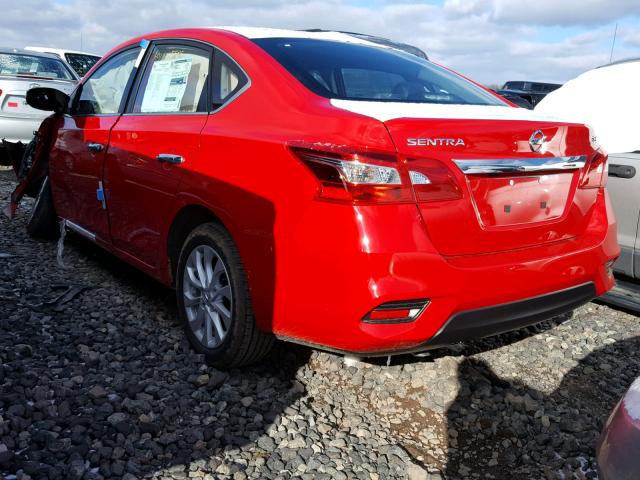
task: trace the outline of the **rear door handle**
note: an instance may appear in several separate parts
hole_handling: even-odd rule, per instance
[[[609,176],[622,178],[626,179],[630,179],[634,177],[636,173],[635,167],[629,165],[611,164],[609,166]]]
[[[104,145],[97,143],[88,143],[87,146],[88,150],[95,153],[102,151],[104,147]]]
[[[184,162],[184,158],[182,156],[173,154],[167,154],[161,153],[163,154],[160,154],[156,157],[159,162],[163,163],[180,164]]]

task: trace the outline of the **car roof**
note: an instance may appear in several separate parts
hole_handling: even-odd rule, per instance
[[[49,52],[59,54],[67,54],[65,53],[75,54],[88,55],[97,57],[101,57],[100,55],[88,52],[80,51],[65,49],[45,47],[35,46],[28,46],[24,49],[28,51]]]
[[[597,67],[598,68],[603,68],[611,66],[623,64],[627,63],[640,62],[640,57],[636,57],[632,58],[624,59],[613,62]]]
[[[306,30],[296,30],[275,28],[261,27],[233,26],[213,26],[212,29],[229,31],[243,36],[249,39],[280,38],[301,38],[333,41],[347,43],[353,43],[379,47],[383,47],[406,52],[408,51],[406,47],[414,48],[426,56],[426,54],[416,47],[395,42],[379,37],[358,33],[316,29]]]
[[[60,58],[53,54],[48,53],[29,50],[18,48],[4,47],[0,47],[0,53],[5,54],[18,54],[27,55],[46,58],[55,59],[60,61]]]

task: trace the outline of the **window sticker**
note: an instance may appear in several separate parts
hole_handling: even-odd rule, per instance
[[[144,94],[140,112],[179,112],[183,97],[185,93],[193,59],[190,55],[178,59],[166,60],[155,60],[152,67]]]

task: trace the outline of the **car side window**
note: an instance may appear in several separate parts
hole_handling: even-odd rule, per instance
[[[248,79],[242,70],[232,59],[218,49],[215,54],[215,59],[213,73],[213,108],[216,109],[222,106],[233,97],[248,83]]]
[[[160,44],[155,47],[145,68],[132,110],[133,113],[183,113],[206,112],[208,100],[208,83],[210,64],[210,54],[208,50],[192,46]]]
[[[109,59],[92,74],[83,84],[79,99],[74,113],[79,115],[110,114],[119,114],[121,103],[140,51],[140,48],[133,48],[117,54]]]

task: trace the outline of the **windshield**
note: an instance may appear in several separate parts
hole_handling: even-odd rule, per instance
[[[21,54],[0,53],[0,75],[9,76],[48,79],[57,79],[74,81],[75,79],[73,75],[61,60],[50,58]]]
[[[311,91],[326,98],[370,101],[385,101],[417,103],[464,104],[483,105],[507,105],[488,92],[459,76],[426,60],[398,50],[360,44],[301,38],[264,38],[254,40]]]
[[[85,75],[101,57],[86,54],[66,53],[65,56],[66,60],[76,73],[81,77]]]

